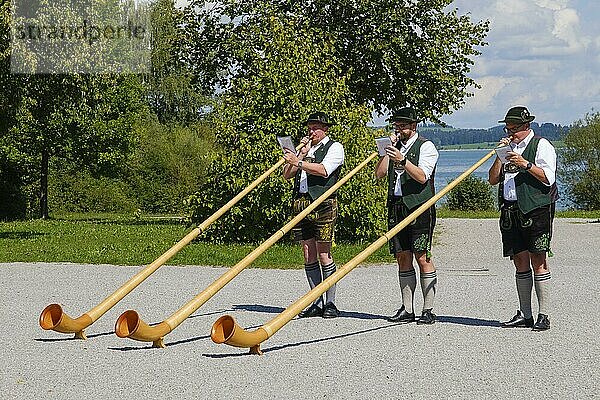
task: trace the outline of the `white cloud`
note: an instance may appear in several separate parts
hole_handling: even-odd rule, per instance
[[[569,4],[569,0],[536,0],[535,2],[539,7],[546,8],[556,11],[560,10],[564,8]]]
[[[577,11],[573,9],[565,9],[554,12],[554,16],[555,23],[552,33],[558,38],[563,40],[568,44],[569,48],[575,51],[581,51],[584,47],[590,43],[590,39],[584,36],[579,33],[579,17]]]
[[[465,106],[454,114],[443,119],[454,126],[471,127],[486,127],[494,125],[499,116],[503,115],[508,107],[518,104],[527,105],[538,117],[535,121],[568,124],[581,117],[593,107],[597,107],[600,101],[600,82],[597,76],[600,65],[600,28],[596,22],[600,17],[600,2],[590,2],[578,0],[501,0],[486,2],[475,0],[456,0],[451,6],[458,8],[460,15],[469,12],[474,20],[489,19],[491,23],[488,38],[489,46],[482,48],[482,55],[476,59],[470,76],[484,87],[480,90],[473,91],[474,97],[467,99]]]
[[[482,88],[474,90],[475,96],[468,98],[465,105],[465,108],[472,112],[482,112],[486,113],[492,111],[496,96],[508,85],[518,82],[519,78],[509,78],[498,76],[486,76],[477,81]]]

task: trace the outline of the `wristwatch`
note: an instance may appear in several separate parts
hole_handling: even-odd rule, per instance
[[[301,169],[303,164],[303,161],[299,161],[297,167]]]
[[[404,158],[400,161],[399,162],[400,165],[405,166],[407,161],[406,157]]]
[[[528,162],[525,168],[526,171],[530,170],[532,168],[533,164],[532,162]]]

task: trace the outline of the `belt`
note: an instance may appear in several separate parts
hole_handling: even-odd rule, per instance
[[[510,210],[518,208],[518,203],[517,201],[513,201],[505,200],[503,198],[502,208],[508,209]]]

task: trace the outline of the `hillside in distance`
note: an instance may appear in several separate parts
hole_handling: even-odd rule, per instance
[[[503,131],[503,126],[499,125],[488,129],[468,129],[454,128],[450,126],[443,127],[436,124],[424,124],[419,126],[418,131],[421,135],[432,141],[437,147],[490,142],[497,143],[501,138],[507,136]],[[531,122],[531,127],[536,134],[553,141],[560,141],[568,131],[570,127],[548,123],[539,124],[535,122]]]

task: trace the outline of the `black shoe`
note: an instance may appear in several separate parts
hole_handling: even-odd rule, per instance
[[[406,311],[404,306],[402,306],[396,313],[395,315],[386,318],[387,321],[397,323],[407,323],[414,322],[415,320],[415,315],[413,311],[413,313],[409,313]]]
[[[323,315],[323,309],[315,304],[312,304],[310,307],[299,313],[299,318],[305,318],[321,316]]]
[[[535,331],[541,331],[550,329],[550,322],[548,316],[549,315],[542,314],[538,314],[537,322],[533,325],[532,330]]]
[[[527,318],[525,318],[520,310],[517,310],[517,314],[509,321],[501,323],[501,326],[505,328],[524,327],[530,328],[533,327],[533,317]]]
[[[325,318],[334,318],[338,317],[340,313],[336,306],[332,303],[331,302],[326,304],[323,310],[322,317]]]
[[[417,324],[430,324],[428,325],[435,323],[436,319],[436,315],[432,313],[432,309],[422,310],[422,314],[421,316],[417,322]]]

